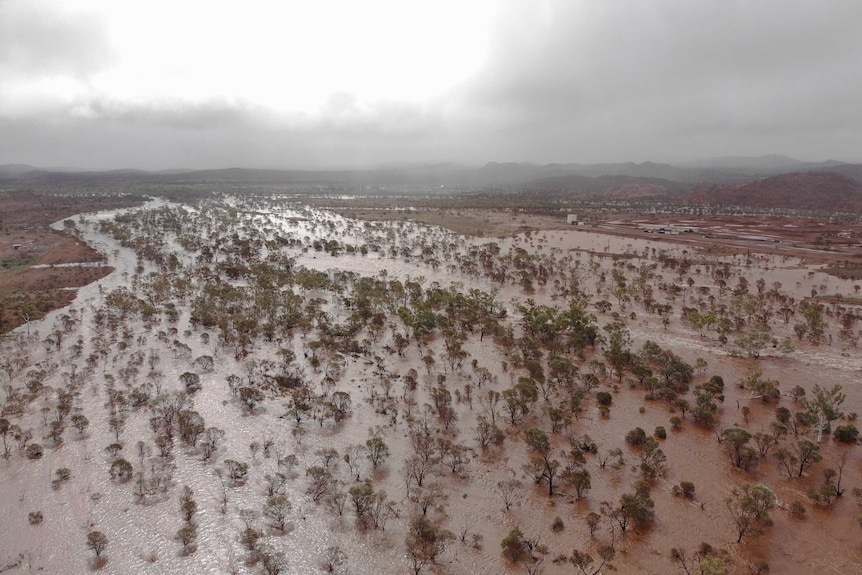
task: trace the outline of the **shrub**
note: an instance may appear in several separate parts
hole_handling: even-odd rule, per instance
[[[553,522],[551,528],[553,532],[559,532],[563,531],[565,526],[563,521],[561,517],[557,516]]]
[[[125,459],[119,458],[114,461],[110,467],[109,472],[110,475],[113,480],[122,481],[128,480],[132,476],[133,470],[133,466]]]
[[[26,458],[33,460],[41,458],[43,454],[43,449],[41,445],[37,443],[33,443],[28,445],[26,449]]]
[[[69,480],[71,476],[71,473],[69,469],[64,467],[65,468],[60,468],[55,471],[55,478],[52,482],[52,487],[55,489],[59,489],[63,483]]]
[[[694,484],[690,481],[679,481],[679,488],[680,494],[687,499],[691,499],[694,498]]]
[[[511,563],[519,563],[530,555],[529,543],[526,539],[521,531],[517,527],[512,529],[506,537],[501,541],[502,553],[505,559]]]
[[[596,393],[596,399],[599,405],[606,406],[610,406],[613,400],[612,396],[609,392],[605,391],[601,391]]]
[[[678,416],[672,416],[670,419],[670,424],[671,422],[672,429],[677,430],[681,429],[682,425],[682,419]]]
[[[833,434],[836,440],[845,443],[854,443],[858,440],[859,432],[858,428],[855,425],[851,424],[849,425],[841,425],[836,427]]]
[[[647,436],[644,430],[639,427],[637,427],[627,433],[625,437],[625,441],[632,445],[641,445],[645,443]]]
[[[654,433],[656,438],[662,439],[666,439],[667,435],[666,429],[662,426],[657,426]]]
[[[43,520],[43,515],[41,511],[34,511],[29,513],[28,518],[30,524],[35,526],[41,524]]]

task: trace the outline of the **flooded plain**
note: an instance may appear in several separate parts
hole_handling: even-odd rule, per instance
[[[576,572],[568,558],[576,548],[598,559],[599,550],[612,544],[619,573],[683,573],[671,560],[672,547],[694,556],[703,542],[710,544],[728,573],[748,573],[761,560],[775,573],[860,573],[862,558],[855,487],[862,487],[859,447],[824,434],[816,461],[799,476],[788,477],[773,454],[816,435],[810,423],[778,436],[777,445],[744,470],[733,465],[720,433],[732,427],[769,435],[779,407],[805,412],[790,390],[840,385],[845,397],[831,426],[851,426],[862,405],[858,313],[853,282],[836,279],[790,255],[714,256],[689,247],[573,229],[538,232],[490,240],[404,222],[363,222],[307,206],[238,197],[186,207],[166,202],[73,218],[79,237],[103,253],[116,272],[80,290],[74,305],[21,328],[3,342],[3,417],[9,424],[9,456],[0,461],[1,572],[222,573],[480,574]],[[636,357],[650,341],[696,369],[679,396],[689,407],[648,396],[632,361],[617,374],[609,357],[609,323],[625,327],[627,349]],[[643,449],[624,439],[636,427],[651,437],[659,426],[667,431],[656,442],[667,462],[646,481],[654,517],[622,532],[614,514],[621,497],[643,487]],[[745,482],[768,485],[778,500],[763,534],[740,541],[732,508]],[[572,482],[555,476],[554,494],[529,465],[538,452],[524,439],[533,427],[546,433],[550,458],[591,478],[580,498]],[[418,562],[405,540],[419,515],[453,536],[430,561]],[[543,338],[573,304],[604,337],[586,345],[574,345],[571,327]],[[691,416],[697,390],[715,375],[725,381],[709,427]],[[200,417],[201,436],[186,442],[181,426],[158,421],[173,400]],[[768,403],[740,384],[756,365],[781,393]],[[527,558],[513,565],[501,555],[501,541],[517,527],[529,542]],[[827,469],[840,469],[841,497],[814,501]],[[96,562],[85,537],[95,529],[108,537],[104,563]],[[272,501],[282,495],[291,503],[283,529],[273,525]],[[179,499],[183,486],[191,488],[197,509],[191,521],[183,520]],[[769,341],[752,354],[735,342],[752,333],[769,333]],[[704,328],[684,318],[686,309],[716,316]],[[350,397],[348,412],[333,417],[332,406],[339,391]],[[478,429],[490,420],[500,434],[484,447]],[[129,478],[111,476],[112,465],[122,458],[133,466]],[[510,481],[516,493],[508,510],[503,502],[501,483]],[[819,325],[803,315],[805,301],[819,308]],[[178,542],[178,529],[194,526],[193,543]],[[695,484],[691,499],[674,493],[682,481]],[[389,454],[374,463],[370,450],[383,442]],[[70,423],[72,415],[84,416],[89,423],[81,432]],[[812,296],[841,296],[845,303],[821,303]],[[533,312],[550,314],[546,325],[528,320]],[[598,392],[609,393],[609,410],[601,409]],[[27,447],[39,443],[42,455],[30,459]],[[592,512],[600,518],[594,531],[585,520]],[[200,442],[212,435],[212,454]],[[553,365],[570,365],[566,378]],[[244,477],[229,477],[239,463]],[[360,501],[363,487],[375,495]]]

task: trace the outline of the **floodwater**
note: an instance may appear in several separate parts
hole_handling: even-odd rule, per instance
[[[419,511],[407,496],[401,467],[412,451],[404,399],[382,407],[381,372],[403,377],[412,368],[419,372],[419,389],[411,395],[397,377],[390,393],[394,398],[411,397],[411,414],[418,421],[439,373],[453,394],[476,384],[469,360],[492,371],[495,381],[485,385],[502,392],[523,375],[490,339],[467,338],[469,359],[462,371],[445,369],[443,338],[407,347],[402,356],[382,352],[397,324],[387,327],[370,357],[349,357],[335,388],[350,392],[354,413],[339,425],[303,421],[300,442],[285,411],[286,398],[269,397],[253,415],[245,413],[225,382],[229,374],[252,377],[254,361],[275,360],[278,347],[291,348],[316,393],[326,391],[306,355],[315,332],[280,343],[255,341],[248,357],[238,361],[229,350],[202,341],[203,328],[190,325],[189,299],[175,301],[180,319],[147,326],[138,318],[125,319],[113,334],[94,324],[107,295],[120,288],[136,293],[139,279],[160,268],[101,231],[98,224],[122,215],[149,214],[148,225],[173,218],[183,222],[181,231],[160,231],[162,249],[177,255],[192,282],[195,270],[209,266],[180,240],[192,230],[207,242],[236,233],[239,238],[291,240],[278,247],[267,243],[254,257],[262,260],[276,252],[294,258],[295,266],[446,286],[495,292],[517,325],[517,306],[529,297],[539,304],[564,306],[553,283],[576,269],[580,286],[594,302],[605,298],[614,305],[607,313],[595,312],[599,326],[612,322],[614,313],[627,322],[635,349],[651,339],[691,363],[702,357],[709,364],[693,383],[721,374],[727,389],[718,413],[719,430],[738,424],[753,432],[767,430],[776,406],[752,400],[737,385],[751,360],[734,357],[713,332],[700,336],[679,318],[681,305],[690,305],[694,295],[670,297],[656,288],[663,282],[683,285],[687,277],[722,298],[707,268],[726,263],[732,271],[729,287],[745,276],[752,290],[760,277],[798,300],[816,290],[821,294],[853,294],[852,283],[833,278],[790,257],[764,256],[715,258],[681,246],[650,240],[633,240],[580,230],[546,232],[495,241],[493,269],[471,268],[470,254],[487,249],[489,242],[403,222],[365,223],[320,210],[236,197],[225,204],[239,213],[233,221],[214,223],[211,211],[155,202],[138,209],[88,215],[77,220],[87,242],[103,252],[115,273],[81,289],[74,304],[20,329],[3,343],[2,399],[25,387],[35,369],[44,369],[43,384],[57,389],[84,374],[74,410],[90,419],[83,435],[68,426],[59,445],[46,438],[57,395],[41,391],[9,422],[33,431],[33,440],[46,446],[42,459],[29,460],[16,449],[0,465],[4,488],[0,494],[0,572],[79,573],[92,568],[92,552],[85,547],[86,533],[97,528],[109,538],[103,573],[260,573],[264,567],[239,542],[243,510],[254,510],[249,524],[264,533],[265,548],[284,555],[285,573],[323,573],[326,548],[338,545],[346,554],[345,574],[408,574],[404,540],[409,518]],[[736,573],[747,572],[746,561],[767,560],[773,573],[859,573],[858,506],[850,490],[862,485],[858,449],[823,439],[823,459],[802,478],[785,478],[770,457],[748,472],[734,469],[714,432],[700,429],[688,418],[678,432],[670,429],[668,404],[644,400],[644,391],[603,377],[603,389],[614,389],[610,415],[602,418],[592,400],[566,433],[591,436],[602,454],[620,447],[626,463],[619,468],[598,466],[599,456],[586,455],[593,488],[579,501],[563,483],[549,499],[546,485],[534,486],[522,470],[529,457],[520,430],[532,426],[550,429],[541,397],[519,428],[508,428],[504,448],[485,454],[475,447],[474,431],[481,408],[477,389],[473,404],[454,403],[458,420],[448,432],[432,422],[433,434],[468,445],[473,452],[458,475],[438,465],[430,478],[446,497],[428,510],[429,518],[466,539],[453,541],[437,561],[438,572],[456,575],[504,573],[499,541],[514,527],[549,547],[542,569],[549,575],[573,572],[572,566],[552,560],[575,549],[592,552],[611,541],[606,521],[591,537],[583,517],[633,490],[640,455],[623,440],[632,427],[669,430],[660,446],[668,458],[666,473],[651,485],[656,519],[648,530],[615,535],[619,573],[681,573],[668,559],[672,546],[694,552],[702,541],[729,552]],[[213,462],[203,462],[200,451],[176,445],[168,469],[161,469],[147,408],[129,409],[120,436],[122,455],[139,471],[171,475],[167,488],[137,501],[133,482],[111,481],[106,447],[115,441],[105,406],[109,380],[131,387],[146,383],[148,367],[128,371],[134,352],[156,353],[164,392],[181,390],[180,375],[193,369],[192,358],[213,354],[214,370],[200,374],[202,388],[193,397],[195,411],[225,434]],[[319,448],[345,449],[365,442],[373,428],[384,438],[392,453],[378,470],[365,461],[358,473],[386,492],[398,514],[381,530],[357,530],[349,499],[343,517],[334,514],[308,497],[305,469],[320,464]],[[835,319],[827,319],[831,345],[797,342],[792,327],[798,316],[786,324],[774,316],[769,323],[775,337],[794,339],[795,351],[785,356],[770,352],[760,360],[766,377],[777,379],[784,394],[794,386],[841,385],[847,397],[841,409],[848,414],[862,409],[862,353],[838,339]],[[780,504],[764,536],[738,544],[726,501],[743,481],[768,484],[776,493]],[[659,268],[652,279],[656,299],[675,308],[667,325],[635,302],[619,303],[608,288],[612,269],[621,269],[630,282],[642,268],[658,263],[658,255],[692,261],[685,275]],[[284,486],[292,507],[287,533],[273,533],[260,513],[266,500],[265,477],[280,471],[276,455],[296,454],[297,464]],[[504,257],[519,250],[542,257],[550,279],[526,293],[510,271],[495,275]],[[178,496],[183,485],[191,487],[198,505],[196,550],[184,555],[174,535],[182,525]],[[842,484],[848,491],[829,506],[814,504],[806,494],[847,453]],[[222,513],[223,486],[215,472],[228,458],[249,464],[245,484],[226,488],[227,503]],[[495,490],[498,482],[512,477],[524,482],[516,505],[507,512]],[[60,350],[43,341],[62,324],[65,316],[75,319]],[[695,500],[673,497],[671,489],[682,480],[696,484]],[[343,461],[332,473],[348,488],[356,483]],[[317,290],[330,314],[340,313],[333,293]],[[53,489],[51,481],[60,467],[70,468],[72,478]],[[275,444],[267,456],[248,447],[270,436]],[[802,518],[789,514],[790,503],[801,501],[808,510]],[[439,359],[427,376],[422,358],[431,351]],[[568,448],[563,433],[551,437],[557,454]],[[339,242],[335,256],[314,244],[329,240]],[[123,349],[119,344],[123,330],[133,333],[132,344]],[[28,512],[42,511],[42,524],[29,525]],[[175,338],[191,348],[189,354],[176,354]],[[557,516],[564,522],[561,532],[549,528]],[[795,408],[784,396],[778,405]],[[88,369],[86,357],[99,358]]]

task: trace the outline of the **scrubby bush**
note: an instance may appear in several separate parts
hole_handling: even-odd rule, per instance
[[[26,449],[26,457],[31,460],[40,459],[43,454],[43,449],[41,445],[37,443],[33,443],[28,445]]]
[[[677,485],[673,485],[672,492],[674,496],[687,498],[688,499],[693,499],[695,491],[695,486],[693,482],[687,481],[682,481]]]
[[[835,428],[833,435],[837,441],[848,443],[854,443],[858,440],[859,432],[858,428],[855,425],[851,424],[849,425],[840,425]]]
[[[627,433],[625,437],[625,441],[630,444],[636,446],[643,445],[647,438],[646,432],[640,427],[636,427]]]
[[[126,459],[118,458],[112,464],[109,471],[110,475],[113,480],[122,481],[128,480],[132,476],[133,468],[131,464]]]
[[[802,503],[798,501],[794,501],[789,507],[790,513],[794,515],[799,517],[803,516],[806,512],[806,508]]]
[[[55,473],[55,478],[52,482],[52,488],[57,489],[61,487],[63,483],[67,482],[71,476],[71,471],[67,468],[63,467],[56,470]]]

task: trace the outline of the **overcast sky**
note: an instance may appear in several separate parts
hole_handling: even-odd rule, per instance
[[[678,161],[729,155],[785,154],[805,160],[862,161],[862,7],[860,0],[253,0],[222,2],[218,0],[0,0],[0,162],[97,168],[350,167],[400,162],[465,162],[510,161],[557,162]]]

